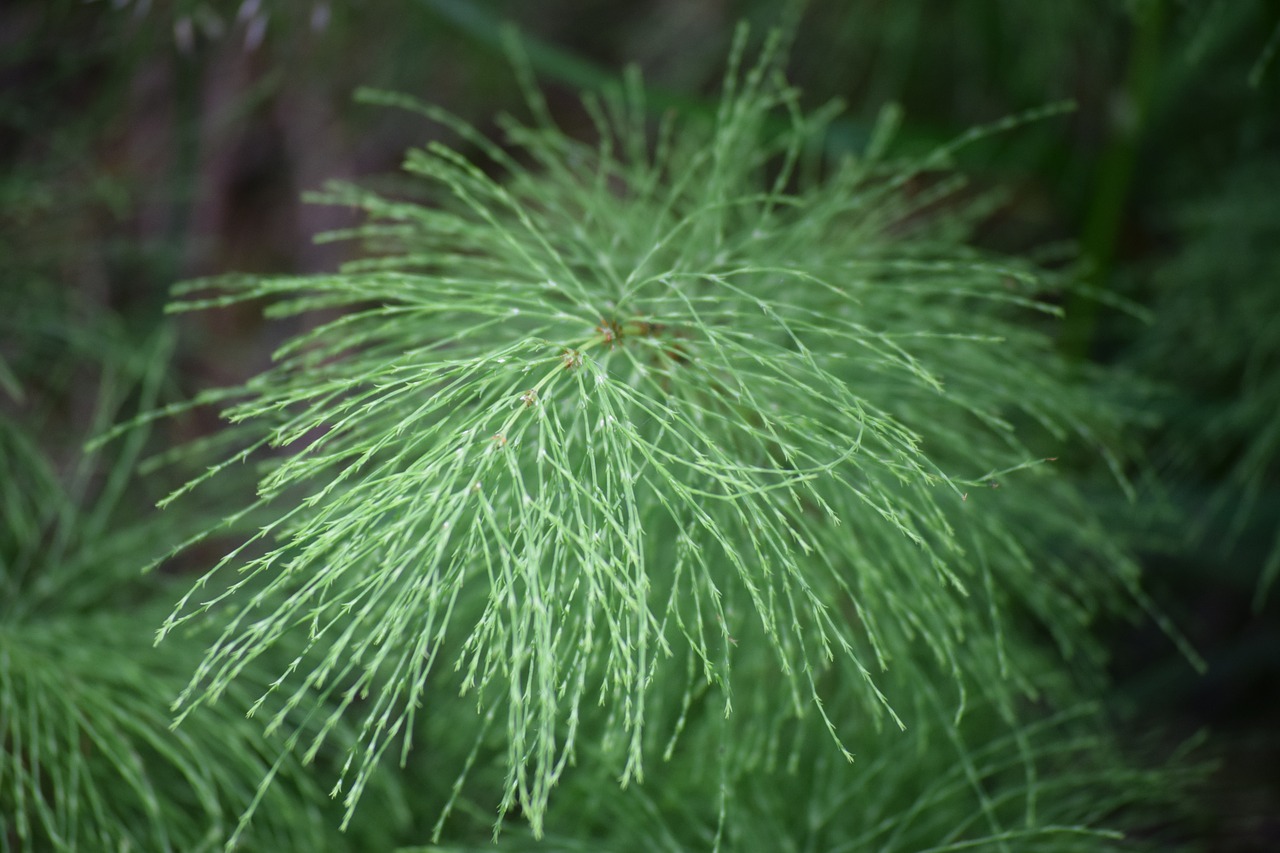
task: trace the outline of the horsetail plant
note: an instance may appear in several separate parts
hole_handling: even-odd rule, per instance
[[[427,853],[492,850],[635,851],[749,850],[898,851],[987,850],[992,851],[1169,850],[1171,817],[1197,771],[1180,755],[1156,770],[1134,760],[1140,752],[1108,733],[1102,704],[1081,701],[1010,723],[1003,711],[980,694],[957,724],[950,689],[927,660],[900,662],[878,678],[886,690],[907,696],[899,709],[912,725],[906,734],[876,732],[858,716],[851,682],[828,678],[823,698],[844,742],[859,755],[852,768],[839,753],[816,715],[788,719],[769,707],[776,700],[767,689],[754,691],[726,718],[703,688],[685,708],[678,689],[654,684],[659,704],[679,713],[682,729],[676,749],[654,737],[653,754],[664,758],[651,766],[645,782],[621,790],[609,780],[609,750],[586,738],[580,746],[578,768],[565,776],[550,803],[541,840],[525,825],[508,820],[496,845],[488,836],[490,814],[478,807],[451,821],[447,845],[412,848]],[[738,678],[765,675],[773,665],[767,648],[747,649],[741,636],[734,668]],[[475,768],[468,783],[472,806],[498,783],[496,767]],[[423,740],[434,746],[457,736],[456,720],[445,713]],[[1057,669],[1052,660],[1024,644],[1009,644],[1023,665]],[[1068,683],[1052,689],[1075,691]]]
[[[209,643],[208,629],[192,625],[157,647],[148,626],[158,623],[174,593],[159,577],[139,577],[138,567],[211,519],[202,512],[138,518],[131,498],[140,485],[134,474],[149,445],[147,430],[134,429],[113,449],[68,455],[55,440],[3,414],[0,425],[0,851],[85,850],[216,851],[241,843],[260,849],[347,849],[388,843],[384,828],[338,835],[325,792],[311,771],[244,714],[268,685],[283,647],[246,668],[221,705],[198,709],[179,731],[171,731],[170,704]],[[94,381],[76,385],[91,392],[90,430],[103,431],[132,403],[152,409],[164,383],[168,334],[145,347],[127,344],[123,335],[95,328],[70,330],[68,352],[82,345],[100,368]],[[66,316],[18,309],[7,315],[18,331],[10,340],[22,355],[43,350],[30,340],[69,329]],[[24,390],[23,371],[15,367],[12,385],[34,422],[59,409],[43,398],[55,395],[37,381]],[[84,374],[85,352],[38,359],[45,380]],[[401,802],[393,776],[377,781],[390,817]],[[315,708],[290,715],[291,737],[308,730]],[[349,726],[334,732],[335,743],[350,742]]]
[[[1140,598],[1134,570],[1050,456],[1102,453],[1116,425],[1090,394],[1090,380],[1058,359],[1049,337],[1055,310],[1045,297],[1064,284],[1030,263],[968,247],[969,230],[992,203],[945,172],[957,147],[1034,115],[978,130],[918,161],[887,158],[896,114],[887,110],[861,155],[824,161],[819,142],[836,108],[806,114],[782,75],[779,37],[747,68],[740,33],[714,117],[652,123],[636,76],[606,97],[582,100],[600,138],[590,146],[559,131],[526,69],[520,73],[535,122],[505,121],[506,145],[495,144],[449,114],[401,96],[365,92],[367,101],[414,110],[442,124],[479,155],[480,163],[439,142],[409,153],[404,168],[436,192],[432,206],[392,199],[349,186],[333,186],[322,200],[363,209],[370,223],[336,237],[363,239],[370,253],[333,275],[225,278],[182,287],[178,312],[266,298],[275,318],[325,310],[324,320],[281,346],[270,369],[235,390],[214,393],[243,448],[178,494],[247,458],[260,464],[258,501],[244,511],[270,519],[181,599],[160,637],[212,612],[224,627],[176,704],[181,720],[225,693],[276,646],[300,647],[261,699],[277,705],[267,730],[287,725],[291,713],[333,699],[317,734],[297,748],[313,758],[342,719],[358,718],[361,736],[337,782],[350,815],[386,750],[408,755],[414,734],[453,691],[476,703],[478,739],[461,772],[493,745],[505,756],[498,817],[518,811],[540,836],[552,790],[582,755],[626,784],[643,780],[647,762],[671,753],[694,708],[709,703],[767,731],[794,717],[820,721],[837,756],[885,724],[912,726],[912,683],[883,675],[926,658],[953,720],[963,717],[970,689],[1012,721],[1020,695],[1058,695],[1060,679],[1017,664],[1028,624],[1051,633],[1060,654],[1087,661],[1097,654],[1086,627],[1097,612]],[[720,751],[726,779],[754,759],[741,749]],[[838,692],[839,717],[823,704]],[[756,660],[743,679],[735,661]]]

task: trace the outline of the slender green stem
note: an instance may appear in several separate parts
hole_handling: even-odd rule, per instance
[[[1165,19],[1164,0],[1148,0],[1137,11],[1125,84],[1114,107],[1113,133],[1098,163],[1095,186],[1081,236],[1082,255],[1088,266],[1086,282],[1096,291],[1107,288],[1133,180],[1135,167],[1148,121],[1159,72]],[[1095,338],[1100,303],[1087,292],[1073,294],[1069,301],[1059,344],[1064,355],[1073,360],[1087,359]]]

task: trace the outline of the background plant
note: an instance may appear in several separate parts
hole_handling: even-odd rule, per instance
[[[5,850],[78,849],[215,850],[232,840],[291,849],[344,847],[347,843],[385,845],[387,836],[365,823],[349,839],[336,834],[326,816],[330,805],[317,781],[289,756],[277,761],[279,748],[245,712],[265,683],[252,670],[221,705],[205,709],[178,732],[171,729],[171,703],[209,640],[199,629],[185,632],[170,645],[154,647],[153,628],[174,593],[170,585],[138,571],[211,519],[199,511],[152,519],[134,470],[151,443],[145,430],[134,431],[109,451],[82,454],[62,428],[66,406],[90,413],[87,432],[102,431],[126,410],[156,406],[170,340],[133,341],[111,321],[73,325],[58,305],[34,295],[6,315],[21,337],[11,337],[7,410],[0,422],[4,523],[0,546],[0,743],[0,844]],[[388,779],[378,788],[388,808],[378,812],[395,817],[396,786]],[[66,399],[60,390],[70,384],[93,395],[88,402]],[[248,819],[259,805],[266,811],[248,830]],[[305,715],[294,715],[292,725],[305,731]],[[277,782],[258,793],[264,777]],[[28,372],[34,362],[43,368],[35,377]]]

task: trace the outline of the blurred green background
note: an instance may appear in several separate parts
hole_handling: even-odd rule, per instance
[[[394,0],[382,4],[302,0],[220,3],[185,0],[9,0],[0,7],[0,417],[33,436],[58,473],[70,470],[94,416],[101,364],[145,359],[168,329],[177,329],[167,399],[251,377],[291,329],[244,308],[168,318],[162,313],[172,283],[205,274],[329,271],[345,259],[345,244],[312,242],[317,233],[354,224],[353,213],[300,200],[332,178],[407,191],[394,176],[406,148],[428,142],[440,129],[401,113],[354,103],[359,85],[407,92],[496,133],[495,116],[523,108],[502,44],[503,22],[515,23],[557,118],[571,135],[593,136],[575,92],[608,85],[633,63],[652,87],[654,110],[712,111],[733,27],[747,19],[757,34],[799,16],[789,75],[812,107],[838,97],[847,107],[825,143],[831,156],[860,150],[882,105],[897,102],[906,112],[899,149],[919,151],[1024,110],[1071,99],[1075,111],[987,138],[964,149],[957,162],[978,191],[999,188],[1005,195],[980,236],[987,245],[1072,269],[1104,298],[1068,298],[1059,346],[1072,358],[1107,364],[1123,379],[1111,387],[1132,408],[1138,501],[1120,504],[1109,489],[1098,492],[1118,530],[1145,558],[1149,591],[1210,664],[1200,677],[1152,626],[1108,625],[1117,712],[1133,732],[1159,731],[1170,745],[1207,730],[1204,757],[1219,762],[1196,807],[1207,850],[1280,850],[1280,593],[1266,590],[1280,567],[1280,39],[1280,7],[1268,0],[1076,0],[1070,3],[1017,0],[814,0],[803,7],[752,0],[546,0]],[[201,412],[160,426],[160,448],[214,432],[216,416]],[[131,501],[142,518],[156,495]]]

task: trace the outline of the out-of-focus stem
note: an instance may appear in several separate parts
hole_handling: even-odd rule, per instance
[[[1165,18],[1165,3],[1161,0],[1146,0],[1135,13],[1135,25],[1124,89],[1120,92],[1119,115],[1112,121],[1112,135],[1100,159],[1095,187],[1081,235],[1082,253],[1088,266],[1087,284],[1098,291],[1106,288],[1113,263],[1123,216],[1132,183],[1135,164],[1146,125],[1158,75]],[[1076,294],[1069,300],[1060,343],[1061,350],[1069,359],[1083,359],[1089,356],[1097,322],[1099,302],[1087,294]]]

